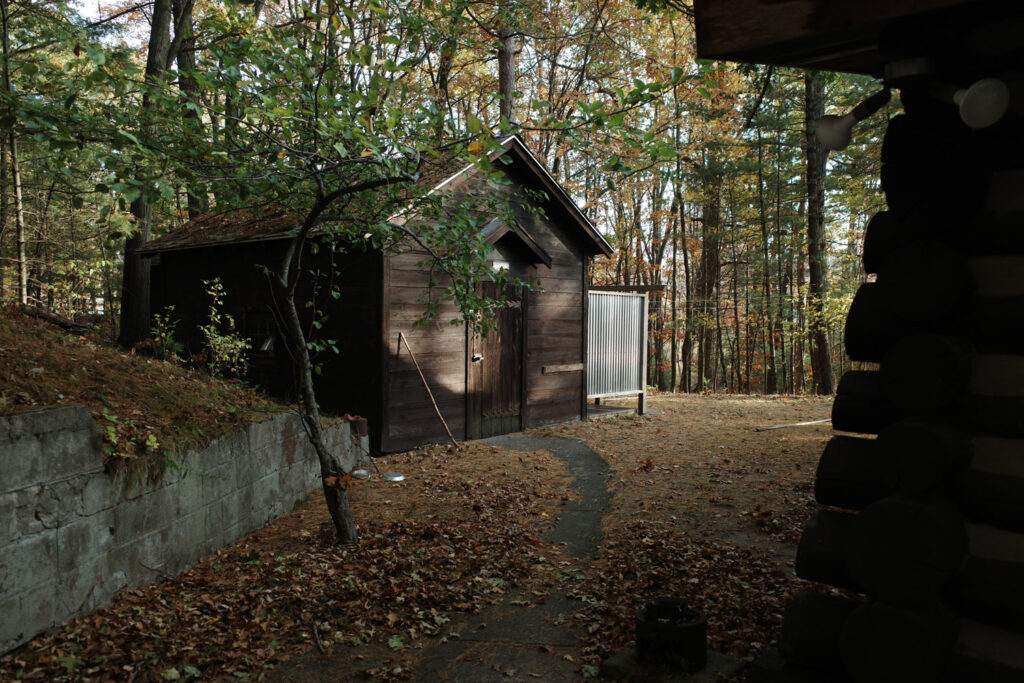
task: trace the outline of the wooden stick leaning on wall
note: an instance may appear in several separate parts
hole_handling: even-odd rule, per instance
[[[459,447],[439,408],[428,383],[417,361],[409,343],[403,332],[399,332],[399,340],[404,343],[409,353],[414,365],[425,388],[435,411],[445,430],[455,449],[459,451]]]

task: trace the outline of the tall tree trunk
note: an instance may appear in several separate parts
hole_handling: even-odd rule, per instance
[[[0,303],[6,296],[5,279],[7,258],[8,226],[8,156],[8,144],[5,136],[0,136]]]
[[[139,252],[148,241],[151,233],[152,208],[141,196],[131,203],[131,212],[135,220],[135,232],[126,240],[124,254],[124,270],[121,303],[121,320],[119,342],[124,346],[131,346],[145,338],[149,331],[150,261],[141,258]],[[156,0],[153,6],[145,78],[147,88],[159,87],[159,80],[166,70],[171,43],[170,29],[172,14],[172,0]],[[151,106],[151,98],[145,93],[142,101],[144,111]]]
[[[516,38],[511,26],[504,22],[498,29],[498,37],[499,41],[497,54],[499,83],[499,113],[501,118],[500,127],[502,133],[507,133],[514,127],[513,94],[516,89]]]
[[[678,230],[681,214],[679,207],[681,197],[677,190],[671,207],[672,223],[672,269],[671,292],[671,315],[670,380],[670,391],[675,392],[678,386],[678,273]]]
[[[11,162],[11,168],[15,202],[16,234],[19,266],[18,279],[18,293],[19,301],[23,304],[27,303],[27,285],[28,277],[26,251],[25,247],[26,241],[24,211],[22,200],[22,189],[15,134],[13,128],[8,131],[7,137]],[[8,0],[0,0],[0,20],[2,24],[0,28],[0,38],[2,38],[3,66],[3,81],[4,89],[8,96],[13,98],[13,90],[10,71],[9,18],[9,11]]]
[[[824,231],[824,183],[826,160],[825,150],[816,135],[817,122],[824,114],[824,95],[822,82],[815,74],[805,73],[805,118],[807,159],[808,221],[809,303],[811,323],[810,344],[815,393],[825,395],[834,393],[835,385],[827,325],[824,309],[824,300],[827,290],[827,256]]]
[[[774,217],[775,229],[777,288],[779,295],[779,301],[775,319],[775,333],[779,341],[780,346],[778,358],[782,360],[776,365],[779,377],[779,386],[780,392],[792,393],[792,364],[787,362],[786,326],[785,322],[787,318],[786,309],[788,300],[790,309],[792,305],[791,288],[787,289],[783,266],[783,262],[786,251],[782,225],[781,174],[777,172],[776,177]]]
[[[683,255],[684,279],[686,306],[686,316],[684,324],[684,338],[681,352],[683,367],[681,383],[687,393],[691,390],[691,369],[693,353],[694,326],[696,309],[696,304],[694,300],[694,284],[691,274],[685,215],[685,203],[680,195],[679,211],[680,231],[680,237]]]
[[[757,133],[757,170],[759,217],[763,263],[763,303],[762,310],[766,320],[764,335],[766,346],[766,363],[764,393],[769,394],[778,393],[774,331],[773,305],[771,299],[770,272],[770,260],[766,208],[764,193],[764,184],[763,171],[764,155],[760,129]]]
[[[196,41],[191,28],[192,3],[188,0],[173,0],[173,13],[180,30],[188,32],[182,35],[176,58],[179,75],[179,88],[188,100],[198,103],[199,95],[199,87],[194,75],[196,64]],[[186,187],[188,214],[191,220],[209,211],[209,200],[205,187]],[[187,109],[184,116],[196,134],[197,139],[202,139],[205,132],[203,123],[194,109]]]
[[[796,271],[796,294],[797,316],[795,328],[795,338],[796,358],[795,365],[796,375],[794,380],[798,393],[804,393],[807,389],[805,358],[806,354],[805,344],[807,324],[805,286],[806,278],[806,261],[805,254],[799,235],[799,231],[794,230],[794,256],[797,262]],[[798,207],[798,217],[797,226],[804,215],[805,202],[799,202]]]
[[[714,327],[717,312],[711,308],[716,305],[717,286],[720,276],[720,209],[721,177],[713,173],[708,173],[705,182],[705,196],[703,210],[701,256],[695,280],[694,296],[697,300],[698,319],[697,324],[698,363],[695,390],[702,390],[709,381],[713,383],[716,375],[715,368],[717,359],[716,344],[717,337]]]

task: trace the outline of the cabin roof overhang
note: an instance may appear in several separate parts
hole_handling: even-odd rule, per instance
[[[906,46],[918,44],[922,38],[911,31],[889,30],[919,19],[950,27],[951,35],[966,38],[970,28],[1013,14],[1020,15],[1019,2],[1007,3],[996,0],[861,0],[846,2],[834,0],[793,0],[769,2],[765,0],[694,0],[697,52],[698,58],[867,74],[882,77],[886,63],[904,57],[897,53]]]

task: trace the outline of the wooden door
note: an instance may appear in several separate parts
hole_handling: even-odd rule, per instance
[[[519,431],[522,427],[523,319],[523,287],[507,286],[503,292],[508,303],[496,312],[496,327],[484,337],[472,332],[469,339],[467,381],[467,437],[475,439]],[[485,295],[497,298],[500,289],[493,283],[483,283],[481,287]]]

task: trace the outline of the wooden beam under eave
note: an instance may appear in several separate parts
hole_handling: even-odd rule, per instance
[[[860,0],[845,2],[830,0],[694,0],[698,58],[711,59],[881,75],[883,62],[877,51],[878,38],[885,24],[897,19],[933,11],[974,4],[969,0]]]

